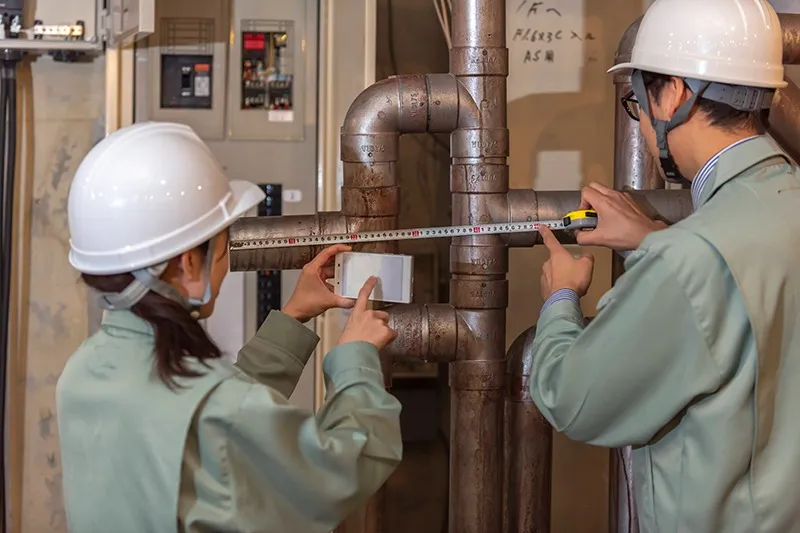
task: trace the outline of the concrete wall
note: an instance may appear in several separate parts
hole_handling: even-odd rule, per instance
[[[103,134],[102,120],[104,105],[104,61],[100,59],[84,64],[55,63],[50,58],[41,58],[20,68],[19,83],[22,130],[18,184],[22,224],[18,224],[18,242],[23,244],[18,260],[22,282],[17,291],[16,324],[20,332],[12,349],[9,434],[11,443],[11,483],[13,531],[58,533],[66,530],[61,489],[60,458],[55,416],[55,385],[67,358],[86,337],[88,326],[86,292],[67,261],[68,235],[66,220],[66,201],[70,182],[81,159]]]

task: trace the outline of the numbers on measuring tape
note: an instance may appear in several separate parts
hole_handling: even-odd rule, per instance
[[[235,249],[261,249],[285,247],[325,245],[360,242],[382,242],[386,241],[452,237],[475,235],[511,234],[515,233],[536,232],[541,225],[546,225],[552,229],[558,230],[566,228],[563,220],[545,221],[438,227],[392,230],[326,235],[314,235],[231,241],[230,246]]]

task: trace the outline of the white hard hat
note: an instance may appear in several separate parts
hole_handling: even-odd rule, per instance
[[[68,222],[70,234],[70,264],[80,272],[97,275],[109,275],[130,272],[162,263],[205,242],[226,228],[265,198],[265,194],[254,184],[241,181],[229,181],[208,148],[190,127],[180,124],[151,122],[133,125],[114,132],[95,146],[80,164],[69,191],[68,206]]]
[[[655,0],[646,12],[641,22],[629,62],[616,65],[607,72],[631,69],[739,86],[765,88],[782,88],[788,86],[783,77],[783,39],[778,15],[766,0]]]

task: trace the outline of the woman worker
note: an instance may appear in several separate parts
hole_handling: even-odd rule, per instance
[[[70,261],[105,308],[101,328],[71,356],[57,384],[57,401],[65,503],[71,533],[254,532],[310,533],[330,531],[383,484],[402,457],[398,401],[386,392],[377,351],[395,338],[384,313],[366,308],[373,281],[364,286],[356,303],[335,296],[327,285],[329,262],[344,246],[330,247],[305,266],[295,292],[282,312],[272,311],[253,339],[242,348],[235,365],[227,362],[197,320],[210,315],[228,267],[228,226],[265,198],[254,184],[227,180],[207,147],[189,127],[167,123],[146,123],[124,128],[102,140],[81,163],[69,192]],[[317,415],[286,402],[319,338],[302,323],[333,307],[354,308],[337,347],[327,354],[323,367],[329,394]]]

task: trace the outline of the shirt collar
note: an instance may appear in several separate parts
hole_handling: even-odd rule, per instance
[[[105,310],[102,317],[101,326],[104,330],[109,331],[109,329],[148,336],[154,336],[154,331],[152,325],[128,310]]]
[[[708,160],[698,172],[692,182],[690,191],[694,210],[698,209],[702,203],[702,196],[710,177],[713,175],[720,157],[731,149],[762,136],[756,135],[738,141],[726,147],[718,152]]]

